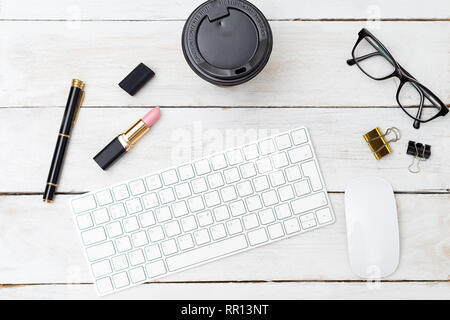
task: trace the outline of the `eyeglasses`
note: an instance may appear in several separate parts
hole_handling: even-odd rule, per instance
[[[375,80],[385,80],[394,77],[399,78],[400,84],[396,96],[397,101],[399,105],[406,114],[414,120],[413,128],[420,129],[420,123],[426,123],[440,116],[445,116],[449,111],[446,105],[432,92],[420,83],[397,62],[382,43],[366,29],[363,29],[358,33],[359,37],[352,51],[352,59],[347,60],[347,64],[351,66],[356,64],[363,73]]]

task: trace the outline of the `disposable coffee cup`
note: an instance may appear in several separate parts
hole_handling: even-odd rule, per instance
[[[273,42],[271,29],[267,20],[258,8],[246,0],[211,0],[202,4],[190,15],[183,29],[182,42],[183,52],[187,62],[195,73],[208,82],[221,86],[231,86],[241,84],[250,80],[262,71],[269,59],[272,50]]]

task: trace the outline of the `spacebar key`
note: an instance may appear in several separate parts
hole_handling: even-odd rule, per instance
[[[167,258],[166,261],[168,267],[170,271],[173,271],[190,266],[226,255],[236,251],[244,249],[248,247],[248,245],[244,235],[240,235],[235,237],[225,240],[206,246],[183,253],[178,255]]]

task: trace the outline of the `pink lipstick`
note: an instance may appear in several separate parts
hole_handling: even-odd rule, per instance
[[[155,107],[146,114],[143,118],[139,120],[125,132],[119,135],[113,140],[101,151],[93,158],[99,166],[104,170],[108,169],[108,168],[126,152],[128,152],[149,130],[152,125],[157,121],[160,116],[160,107]]]

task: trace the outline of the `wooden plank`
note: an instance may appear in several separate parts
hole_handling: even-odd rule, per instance
[[[0,299],[121,299],[178,300],[237,300],[260,299],[270,300],[277,299],[293,299],[297,300],[310,299],[354,299],[358,300],[371,299],[426,299],[442,300],[450,298],[450,286],[448,282],[434,283],[328,283],[321,282],[315,283],[272,283],[193,283],[171,284],[147,284],[104,297],[98,297],[92,285],[51,285],[23,286],[0,288]]]
[[[395,95],[397,85],[395,80],[376,82],[364,75],[356,66],[350,67],[346,64],[360,29],[368,25],[364,22],[272,22],[274,37],[274,49],[268,64],[261,74],[248,83],[231,88],[213,86],[196,76],[186,63],[180,45],[180,38],[183,21],[135,22],[82,22],[73,26],[63,21],[45,22],[28,21],[22,22],[3,22],[0,29],[2,76],[0,90],[0,107],[31,106],[64,106],[70,79],[77,77],[87,82],[85,106],[145,106],[149,105],[182,106],[397,106]],[[374,32],[386,45],[402,65],[444,100],[450,97],[449,59],[450,41],[448,41],[450,22],[379,22]],[[135,96],[131,97],[116,85],[140,62],[144,62],[156,72],[156,77]]]
[[[0,283],[7,284],[50,283],[91,283],[87,267],[68,207],[69,196],[59,196],[58,201],[51,205],[42,203],[39,196],[2,196],[0,202]],[[186,281],[229,281],[318,280],[358,280],[350,271],[347,256],[345,223],[343,202],[344,198],[342,194],[332,194],[331,199],[338,220],[334,225],[240,254],[162,279],[161,282]],[[448,280],[449,276],[449,204],[450,194],[432,195],[401,194],[396,196],[398,209],[401,243],[401,255],[399,269],[387,280]]]
[[[2,0],[2,9],[0,19],[58,19],[73,20],[77,19],[88,20],[148,20],[185,19],[203,0],[154,0],[150,1],[136,0],[131,2],[115,0],[100,0],[94,1],[82,0],[67,2],[55,0],[41,0],[38,5],[31,5],[25,0]],[[390,19],[394,18],[411,19],[449,18],[449,5],[447,0],[417,1],[399,0],[395,1],[383,0],[372,1],[366,0],[327,0],[316,2],[312,5],[301,1],[283,0],[255,0],[251,2],[258,6],[269,19]]]
[[[149,133],[127,154],[106,172],[102,171],[92,159],[113,138],[145,114],[145,108],[107,109],[83,108],[72,136],[59,185],[58,192],[85,192],[143,175],[236,146],[244,144],[266,136],[301,126],[309,127],[327,186],[329,191],[344,191],[347,184],[354,177],[371,174],[384,176],[392,183],[396,191],[421,192],[447,192],[450,188],[450,158],[449,135],[445,119],[438,120],[434,123],[426,124],[419,130],[413,129],[412,122],[400,109],[318,108],[265,109],[243,108],[220,109],[216,108],[164,108],[160,119]],[[0,161],[2,165],[2,179],[0,185],[0,192],[43,192],[63,111],[62,108],[0,109],[0,136],[9,138],[3,140]],[[377,126],[384,130],[391,126],[397,126],[403,133],[402,141],[392,144],[394,153],[379,161],[375,160],[362,135]],[[409,139],[432,145],[432,156],[430,160],[422,164],[423,171],[417,175],[409,173],[407,169],[413,158],[405,154]]]

